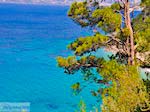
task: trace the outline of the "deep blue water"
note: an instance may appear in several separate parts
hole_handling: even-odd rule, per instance
[[[56,58],[58,56],[65,56],[72,55],[72,52],[67,50],[66,46],[76,38],[82,36],[90,35],[92,33],[87,29],[83,29],[68,18],[66,15],[68,7],[58,6],[49,6],[27,5],[22,5],[0,4],[0,102],[31,102],[31,112],[72,112],[76,109],[79,102],[82,98],[86,103],[86,104],[92,108],[96,101],[90,94],[91,93],[86,91],[92,87],[91,86],[77,96],[74,96],[71,91],[70,87],[74,82],[82,80],[79,73],[73,76],[69,76],[64,74],[63,70],[57,67]],[[100,50],[97,55],[104,56],[108,55],[102,50]]]
[[[90,35],[89,29],[83,29],[68,18],[66,15],[68,7],[57,6],[53,6],[21,5],[0,4],[0,102],[31,102],[31,112],[74,112],[75,109],[80,100],[83,99],[89,105],[94,104],[95,100],[87,91],[82,93],[78,96],[73,96],[70,87],[76,81],[80,80],[80,76],[79,74],[72,76],[65,75],[62,69],[58,68],[55,60],[57,56],[67,56],[73,54],[65,48],[66,46],[76,38],[80,36]],[[101,49],[100,55],[104,55],[104,53]]]

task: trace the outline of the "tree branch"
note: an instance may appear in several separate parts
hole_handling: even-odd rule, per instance
[[[122,50],[126,53],[127,53],[126,44],[124,42],[117,38],[114,38],[117,36],[117,32],[113,32],[113,33],[106,35],[106,36],[110,37],[110,40],[106,42],[109,43],[112,41],[115,41],[116,42],[120,45],[122,46]],[[121,48],[118,48],[118,52],[119,50]],[[114,45],[116,46],[118,45]],[[118,47],[116,47],[116,48],[117,48]]]

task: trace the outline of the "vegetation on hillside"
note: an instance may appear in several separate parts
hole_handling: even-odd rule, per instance
[[[93,96],[97,96],[101,95],[103,103],[101,104],[102,112],[146,112],[150,111],[150,81],[147,79],[142,79],[140,73],[141,68],[145,68],[150,69],[150,11],[150,4],[149,0],[142,0],[140,5],[136,4],[136,0],[132,5],[130,0],[118,0],[111,5],[107,7],[101,6],[101,2],[105,2],[105,0],[87,0],[83,2],[74,2],[71,6],[68,12],[68,16],[75,22],[83,27],[89,27],[93,29],[95,33],[93,36],[81,37],[72,42],[67,48],[74,52],[74,56],[62,57],[57,57],[58,66],[64,69],[66,74],[75,74],[75,72],[80,71],[83,73],[84,80],[90,82],[95,83],[100,85],[97,91],[93,91],[91,92]],[[95,56],[94,52],[101,48],[112,52],[114,53],[110,56],[108,61],[102,57]],[[82,84],[78,83],[72,85],[73,90],[80,92],[82,91]],[[132,13],[134,16],[135,10],[140,7],[143,8],[142,12],[137,17],[133,18],[131,17]],[[105,35],[100,32],[99,33],[99,29],[104,31]],[[107,88],[102,88],[101,86],[102,84],[107,86]],[[99,80],[98,74],[103,78]],[[80,111],[85,112],[85,108]]]

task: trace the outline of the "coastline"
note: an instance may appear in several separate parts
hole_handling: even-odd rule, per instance
[[[16,5],[31,5],[44,6],[70,6],[70,4],[59,4],[45,3],[29,3],[15,2],[0,2],[0,4],[4,4],[5,6],[5,4]]]

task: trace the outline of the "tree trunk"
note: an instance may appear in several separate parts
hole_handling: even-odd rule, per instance
[[[127,40],[127,46],[128,48],[126,49],[129,49],[128,56],[128,64],[130,65],[134,65],[135,61],[134,63],[134,59],[135,55],[134,44],[133,29],[131,23],[130,10],[129,12],[130,7],[130,3],[129,0],[125,0],[124,9],[125,23],[126,27],[129,29],[130,33],[130,35]]]

